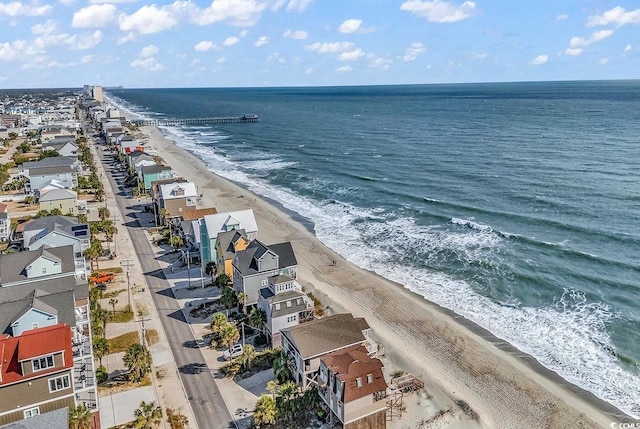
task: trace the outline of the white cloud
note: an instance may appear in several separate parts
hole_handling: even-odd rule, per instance
[[[68,38],[67,42],[72,50],[85,50],[90,49],[98,45],[102,40],[102,35],[101,31],[97,30],[95,32],[81,35],[74,35]]]
[[[71,5],[75,4],[75,0],[58,0],[58,3],[63,5],[66,6],[73,6]]]
[[[20,53],[21,56],[22,41],[14,41],[13,43],[5,42],[0,44],[0,61],[9,61],[17,58]]]
[[[197,58],[193,60],[192,59],[191,66],[195,66],[197,65],[201,62],[199,58],[198,60]]]
[[[343,66],[336,69],[337,74],[338,73],[345,73],[353,71],[351,66]]]
[[[246,37],[249,33],[249,31],[245,29],[243,29],[239,34],[240,37],[242,38]]]
[[[354,47],[354,44],[351,42],[327,42],[323,43],[317,42],[313,44],[306,46],[305,49],[311,51],[315,51],[321,53],[333,53],[344,52]]]
[[[49,68],[61,68],[74,66],[77,64],[74,62],[65,63],[61,63],[55,60],[50,62],[44,67]]]
[[[266,7],[266,3],[253,0],[214,0],[209,7],[200,10],[194,3],[177,1],[172,5],[176,6],[181,5],[188,11],[191,17],[191,21],[199,25],[209,25],[217,22],[228,21],[232,25],[236,26],[249,27],[253,26],[257,23]]]
[[[581,48],[567,48],[565,51],[565,55],[574,56],[580,55],[583,51],[583,49]]]
[[[565,55],[575,56],[579,55],[583,52],[583,48],[588,46],[595,42],[602,40],[614,34],[614,30],[598,30],[600,31],[593,32],[588,39],[581,37],[572,37],[569,42],[569,47],[565,51]]]
[[[633,49],[631,45],[632,44],[627,44],[624,49],[624,52],[628,52],[632,50]]]
[[[358,48],[351,51],[345,52],[340,53],[337,57],[338,62],[339,61],[354,61],[363,56],[364,52],[359,48]]]
[[[416,60],[417,56],[422,54],[426,52],[427,48],[423,43],[419,42],[413,42],[405,51],[403,58],[404,62],[410,62]]]
[[[7,3],[0,3],[0,15],[5,15],[14,17],[19,16],[40,16],[48,14],[52,12],[53,8],[51,5],[26,5],[18,1]]]
[[[608,58],[604,57],[600,59],[599,62],[600,65],[604,65],[608,63],[609,62]]]
[[[216,62],[216,63],[221,64],[225,63],[227,61],[226,57],[220,57]]]
[[[474,52],[470,57],[470,59],[475,60],[487,59],[488,55],[486,52]]]
[[[613,24],[618,27],[628,24],[640,24],[640,8],[633,11],[626,11],[622,6],[617,6],[599,15],[588,16],[586,26],[591,27],[599,25],[606,25]]]
[[[240,40],[238,37],[232,36],[224,40],[223,43],[224,46],[232,46],[238,43]]]
[[[392,63],[393,63],[391,59],[384,58],[380,57],[376,57],[369,61],[369,67],[372,68],[384,70],[389,69]]]
[[[57,31],[57,24],[52,20],[48,20],[45,22],[46,23],[33,25],[31,28],[31,33],[34,34],[52,34]]]
[[[288,4],[287,3],[286,11],[291,12],[291,11],[296,12],[302,12],[306,10],[309,5],[314,1],[312,0],[290,0]]]
[[[541,54],[530,61],[530,64],[535,65],[541,65],[547,62],[548,60],[548,56],[544,54]]]
[[[358,19],[348,19],[342,23],[339,27],[339,32],[347,34],[355,33],[360,27],[362,23],[362,20]]]
[[[563,20],[567,20],[569,16],[566,14],[561,14],[556,17],[556,20],[560,21]]]
[[[87,64],[93,62],[94,56],[95,55],[84,55],[81,59],[81,63],[83,64]]]
[[[143,48],[142,49],[139,55],[141,58],[145,58],[152,57],[158,53],[159,49],[155,45],[151,44]]]
[[[195,51],[205,52],[215,48],[217,46],[211,41],[201,41],[194,46]]]
[[[132,41],[136,40],[136,33],[132,32],[130,32],[123,36],[119,36],[117,40],[117,44],[123,44]]]
[[[305,70],[305,75],[309,75],[312,74],[314,70],[313,67],[310,67]]]
[[[164,69],[164,65],[163,67],[162,64],[158,63],[156,59],[152,57],[148,58],[142,59],[139,58],[133,61],[130,65],[133,68],[137,68],[146,70],[151,71],[159,71]]]
[[[106,3],[105,4],[93,5],[80,9],[73,14],[72,23],[72,28],[102,27],[106,26],[115,21],[116,15],[116,6]]]
[[[292,30],[288,29],[283,33],[283,36],[289,38],[297,40],[305,40],[308,36],[308,32],[299,30],[295,31],[290,31]]]
[[[256,47],[260,47],[265,45],[269,43],[269,38],[266,36],[261,36],[254,42],[254,46]]]
[[[425,1],[417,0],[410,0],[405,2],[401,5],[400,9],[404,11],[408,11],[419,17],[426,18],[429,22],[442,23],[450,23],[455,22],[469,18],[476,14],[476,3],[471,1],[466,1],[459,5],[456,5],[450,2],[439,0],[429,0]]]
[[[279,53],[277,52],[272,54],[267,57],[267,60],[271,62],[276,62],[280,64],[284,64],[286,63],[286,59]]]
[[[135,32],[141,34],[151,34],[161,32],[172,28],[177,25],[177,20],[174,14],[167,8],[158,8],[154,5],[149,6],[145,5],[131,15],[121,14],[118,20],[120,30],[126,32]]]

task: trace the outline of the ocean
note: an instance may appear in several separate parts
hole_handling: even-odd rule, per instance
[[[634,417],[640,417],[640,121],[640,81],[559,82],[295,88],[191,89],[121,89],[108,91],[107,96],[119,106],[139,118],[201,118],[258,114],[260,123],[167,127],[162,131],[178,144],[204,160],[211,170],[285,206],[311,222],[318,238],[351,262],[379,274],[472,321],[537,359],[541,364]]]

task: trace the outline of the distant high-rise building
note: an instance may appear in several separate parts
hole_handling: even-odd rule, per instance
[[[92,95],[95,100],[100,102],[104,102],[102,87],[100,86],[94,86],[93,88]]]

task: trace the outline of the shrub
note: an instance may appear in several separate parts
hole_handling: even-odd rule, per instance
[[[265,334],[260,334],[255,338],[254,343],[257,346],[262,346],[267,344],[268,340]]]
[[[103,366],[99,366],[96,370],[95,374],[96,374],[97,383],[100,384],[104,383],[108,378],[108,372],[107,372],[105,367]]]

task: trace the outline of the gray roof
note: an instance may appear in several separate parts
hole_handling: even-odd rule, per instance
[[[291,343],[295,346],[303,359],[315,357],[356,344],[361,344],[366,340],[362,331],[369,328],[367,322],[362,318],[354,318],[352,314],[347,313],[330,316],[281,330],[281,334]]]
[[[43,255],[62,262],[62,273],[71,273],[75,274],[75,266],[73,245],[68,246],[56,247],[44,246],[36,250],[12,253],[4,255],[0,255],[0,286],[17,282],[29,280],[26,274],[26,267],[38,258]],[[43,279],[39,277],[38,281]]]
[[[36,168],[42,168],[57,167],[66,166],[70,167],[75,164],[78,160],[72,157],[67,157],[62,156],[58,157],[52,157],[44,158],[43,160],[27,162],[23,163],[23,170],[30,170]]]
[[[6,333],[10,334],[10,325],[24,315],[30,309],[35,308],[50,314],[58,316],[58,323],[65,323],[69,326],[75,326],[75,298],[73,289],[50,293],[32,287],[20,286],[18,287],[0,288],[0,333]]]
[[[237,242],[239,238],[244,237],[246,240],[246,234],[244,228],[239,230],[234,230],[222,232],[219,232],[217,236],[216,243],[220,245],[224,253],[224,259],[227,260],[233,258],[235,254],[234,247],[232,244]]]
[[[305,298],[307,298],[303,292],[295,290],[285,291],[274,295],[272,291],[268,288],[262,288],[259,293],[271,304],[281,303],[280,309],[276,311],[275,306],[272,310],[271,317],[275,318],[291,314],[296,314],[301,312],[307,310],[306,302]],[[296,301],[298,298],[302,298],[301,304],[297,304]],[[290,307],[285,306],[287,301],[292,301]]]
[[[64,165],[62,166],[38,167],[33,167],[29,169],[29,175],[31,176],[44,175],[64,173],[70,173],[77,172],[70,166]],[[47,159],[53,159],[52,157]],[[58,158],[57,156],[53,158]]]
[[[32,417],[0,426],[0,429],[39,429],[43,428],[52,429],[68,429],[69,425],[68,418],[68,407],[64,407]]]
[[[71,191],[66,189],[54,189],[47,192],[38,199],[42,202],[45,201],[50,201],[63,200],[77,198],[77,194],[75,191]]]
[[[25,222],[23,227],[23,231],[29,231],[46,229],[49,230],[59,229],[71,231],[71,227],[74,226],[79,225],[78,218],[70,216],[54,215],[52,216],[47,216]]]
[[[154,164],[156,165],[143,166],[142,169],[142,173],[145,174],[154,173],[158,173],[169,170],[170,171],[172,170],[170,166],[162,165]]]
[[[278,269],[285,268],[298,265],[290,242],[281,243],[268,246],[256,239],[252,241],[244,251],[237,252],[233,265],[244,276],[248,276],[259,273],[255,261],[261,258],[266,252],[270,251],[278,255]]]

